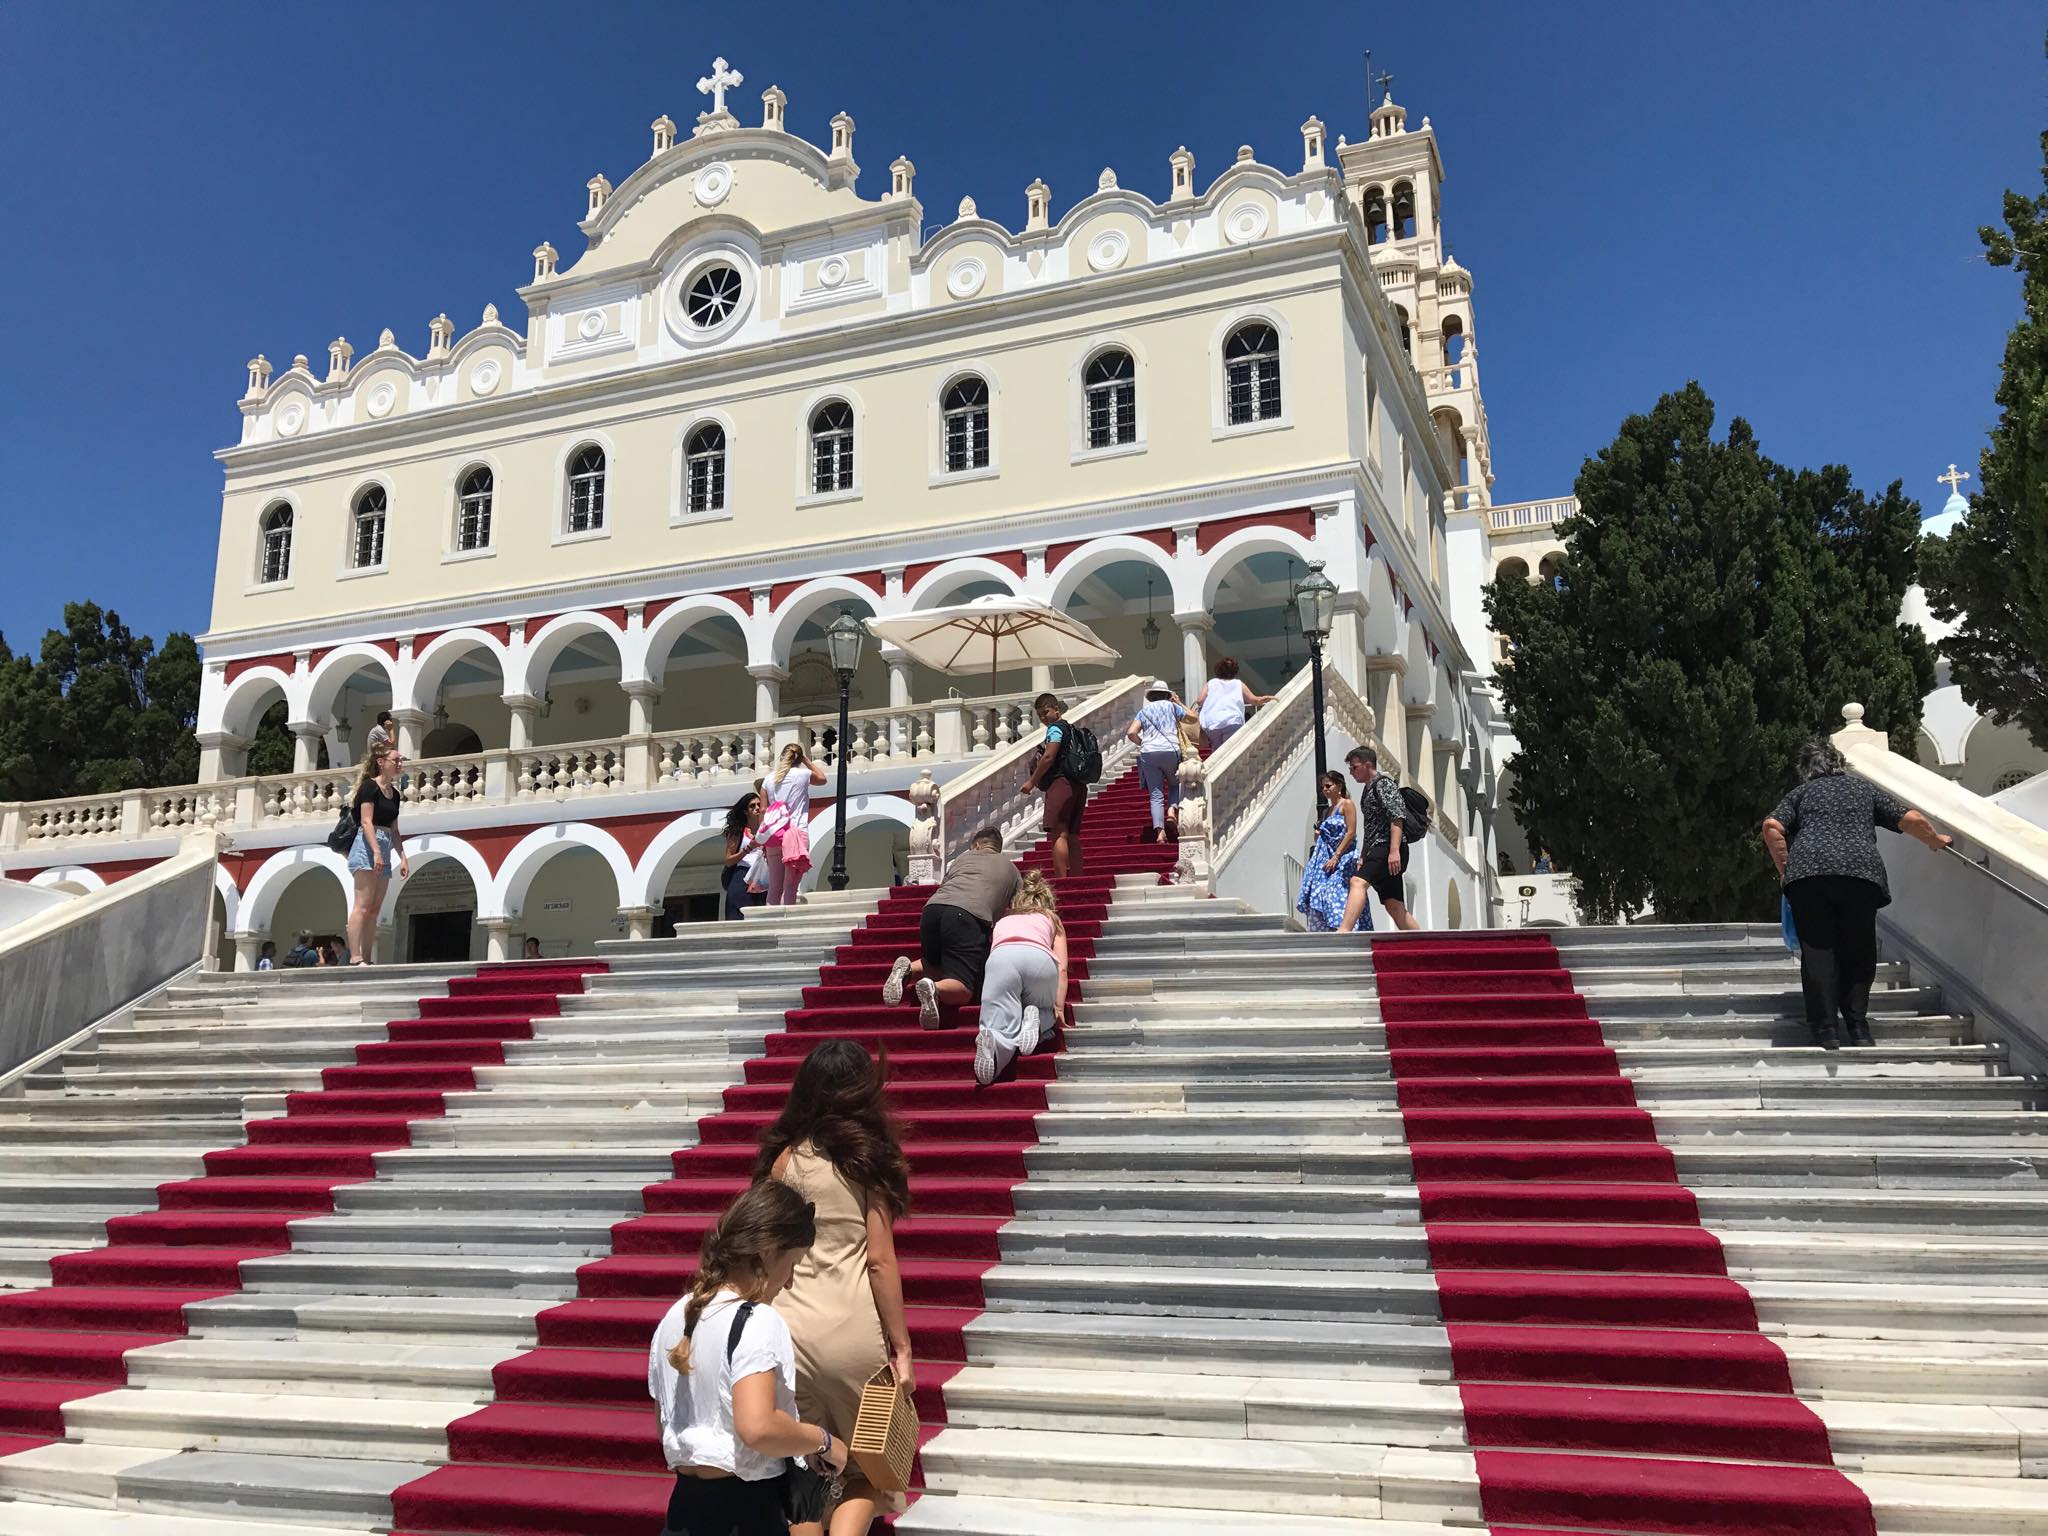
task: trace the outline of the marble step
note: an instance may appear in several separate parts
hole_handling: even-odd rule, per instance
[[[335,1191],[335,1211],[352,1216],[409,1214],[478,1213],[506,1210],[559,1212],[566,1215],[597,1214],[623,1209],[640,1214],[645,1179],[608,1179],[571,1183],[557,1181],[513,1183],[517,1170],[508,1170],[508,1179],[499,1182],[408,1179],[375,1180],[341,1187]]]
[[[130,1379],[138,1384],[160,1379],[226,1380],[241,1390],[356,1390],[351,1384],[382,1381],[405,1384],[411,1395],[465,1394],[487,1389],[491,1365],[535,1341],[535,1317],[562,1298],[549,1294],[529,1296],[337,1294],[280,1290],[236,1293],[186,1305],[185,1316],[192,1336],[130,1356]],[[366,1352],[360,1346],[366,1340],[379,1340],[380,1348]],[[315,1381],[341,1384],[333,1388],[312,1386]]]
[[[1120,1004],[1083,1001],[1076,1005],[1077,1037],[1070,1044],[1109,1050],[1151,1048],[1198,1051],[1222,1048],[1263,1052],[1277,1050],[1386,1049],[1385,1028],[1378,1020],[1349,1015],[1307,1014],[1221,1004],[1221,1012],[1201,1012],[1163,1003]],[[1798,1047],[1810,1043],[1806,1027],[1794,1013],[1650,1019],[1608,1017],[1601,1020],[1606,1044],[1616,1047],[1659,1041],[1698,1045],[1749,1043],[1761,1046]],[[1972,1044],[1974,1023],[1965,1015],[1922,1013],[1874,1016],[1873,1033],[1882,1044]]]
[[[132,1510],[58,1506],[0,1501],[0,1536],[371,1536],[373,1527],[367,1523],[344,1526],[283,1522],[154,1514]]]
[[[577,1268],[608,1253],[609,1244],[601,1248],[553,1253],[529,1252],[514,1255],[439,1253],[413,1247],[397,1252],[297,1252],[244,1260],[239,1268],[247,1292],[323,1292],[339,1296],[494,1296],[567,1299],[575,1293]]]
[[[1107,1521],[1123,1536],[1245,1536],[1247,1525],[1242,1514],[1234,1510],[1197,1509],[1156,1504],[1140,1509],[1122,1505],[1112,1510],[1101,1504],[1015,1497],[977,1497],[926,1492],[892,1527],[908,1536],[1100,1536]],[[1341,1517],[1293,1516],[1263,1511],[1256,1526],[1259,1536],[1453,1536],[1451,1529],[1440,1524]]]
[[[284,1456],[437,1463],[447,1459],[446,1425],[476,1408],[481,1399],[415,1399],[384,1392],[374,1396],[344,1396],[332,1393],[199,1391],[156,1387],[109,1391],[65,1406],[67,1434],[98,1444]]]
[[[1915,1044],[1888,1042],[1852,1051],[1828,1052],[1812,1046],[1652,1042],[1614,1047],[1620,1070],[1634,1081],[1654,1081],[1659,1074],[1694,1074],[1767,1070],[1819,1070],[1844,1080],[1932,1072],[1965,1076],[1989,1076],[2002,1071],[2008,1056],[2003,1044]],[[1292,1086],[1333,1079],[1364,1083],[1391,1075],[1391,1056],[1385,1049],[1270,1050],[1113,1050],[1092,1048],[1074,1051],[1061,1061],[1058,1082],[1063,1091],[1122,1081],[1249,1085],[1272,1081]]]

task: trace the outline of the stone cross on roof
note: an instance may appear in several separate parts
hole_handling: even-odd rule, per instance
[[[743,84],[743,75],[730,67],[726,58],[716,57],[714,61],[711,73],[697,82],[697,90],[713,97],[713,116],[725,113],[724,93],[727,89]]]
[[[1937,482],[1949,485],[1952,494],[1960,494],[1960,484],[1972,477],[1969,473],[1960,471],[1953,461],[1948,467],[1948,473],[1936,477]]]

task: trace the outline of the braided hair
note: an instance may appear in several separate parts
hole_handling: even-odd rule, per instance
[[[773,1180],[753,1184],[722,1213],[704,1238],[685,1309],[685,1332],[669,1353],[670,1364],[683,1375],[691,1369],[691,1337],[702,1311],[723,1288],[743,1290],[758,1283],[778,1254],[791,1250],[808,1250],[816,1240],[815,1208],[790,1186]]]

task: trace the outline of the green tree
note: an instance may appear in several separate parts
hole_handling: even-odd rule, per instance
[[[1756,828],[1785,786],[1798,743],[1837,722],[1841,703],[1858,699],[1910,749],[1933,663],[1922,638],[1896,621],[1912,571],[1919,510],[1895,485],[1875,500],[1855,490],[1845,469],[1791,470],[1771,463],[1739,417],[1715,440],[1713,403],[1695,382],[1624,422],[1615,442],[1584,464],[1576,486],[1581,512],[1561,528],[1568,547],[1554,583],[1502,577],[1487,592],[1488,614],[1513,651],[1499,684],[1520,748],[1510,800],[1533,845],[1545,846],[1577,874],[1585,914],[1605,922],[1648,905],[1672,922],[1768,917],[1775,883]]]
[[[1924,540],[1923,581],[1933,614],[1960,627],[1942,646],[1965,700],[1997,723],[2018,723],[2042,747],[2048,748],[2048,190],[2032,199],[2010,190],[2004,198],[2005,230],[1984,226],[1979,232],[1990,265],[2016,268],[2021,278],[2022,316],[2008,336],[1996,400],[2001,412],[1979,461],[1979,488],[1967,520],[1947,537]],[[2048,133],[2042,135],[2044,189],[2048,189]]]

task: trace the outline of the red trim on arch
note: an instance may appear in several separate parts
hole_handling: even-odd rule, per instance
[[[1047,551],[1046,568],[1048,574],[1052,573],[1073,553],[1098,540],[1089,539],[1061,543],[1050,546]],[[1171,529],[1151,529],[1128,535],[1154,544],[1167,554],[1172,556],[1176,551],[1176,542]]]
[[[1026,562],[1021,549],[986,553],[971,557],[952,557],[985,559],[1004,568],[1020,578],[1026,574]],[[907,566],[904,576],[904,588],[907,593],[933,571],[954,561],[949,559],[920,562]]]
[[[293,670],[291,657],[284,655],[266,655],[230,660],[224,664],[224,683],[231,684],[246,673],[265,666],[272,666],[289,676]]]
[[[1313,539],[1314,515],[1311,509],[1305,507],[1275,512],[1263,512],[1205,522],[1197,527],[1197,552],[1205,555],[1224,539],[1236,532],[1253,527],[1278,527],[1306,539]]]
[[[745,588],[728,590],[717,595],[731,601],[744,612],[751,615],[753,606],[752,591]],[[666,606],[679,599],[671,599],[662,606]]]
[[[94,862],[81,859],[43,866],[14,868],[4,871],[4,879],[19,883],[27,883],[51,869],[70,867],[89,870],[107,883],[111,884],[156,866],[163,860],[151,858]]]

